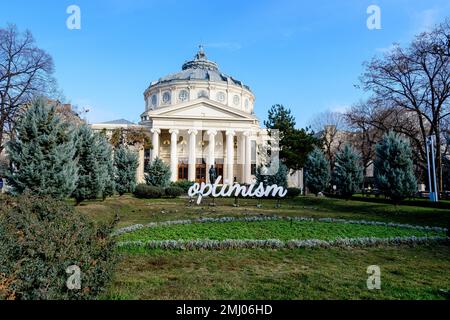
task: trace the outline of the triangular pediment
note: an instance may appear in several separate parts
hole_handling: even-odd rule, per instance
[[[168,107],[162,108],[148,112],[148,116],[155,118],[165,117],[169,118],[208,119],[238,120],[254,121],[257,117],[244,112],[207,99],[203,98],[197,100]]]

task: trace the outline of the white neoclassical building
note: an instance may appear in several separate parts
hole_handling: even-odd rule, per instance
[[[218,174],[223,177],[225,183],[230,182],[251,183],[254,178],[255,171],[261,160],[261,146],[270,139],[266,130],[260,128],[258,119],[254,113],[255,96],[249,87],[242,82],[221,72],[217,64],[207,59],[202,46],[193,59],[183,64],[181,71],[153,81],[144,93],[145,109],[141,116],[141,121],[138,126],[123,120],[91,125],[95,129],[103,129],[112,130],[117,128],[140,127],[151,132],[153,149],[147,151],[140,149],[140,164],[137,175],[139,180],[143,180],[145,163],[158,157],[170,165],[173,181],[184,179],[200,182],[209,182],[209,167],[214,166]],[[300,185],[300,175],[290,176],[290,185]]]

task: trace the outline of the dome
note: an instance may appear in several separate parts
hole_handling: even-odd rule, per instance
[[[248,86],[244,85],[242,81],[237,80],[230,76],[224,74],[220,71],[218,66],[215,62],[208,60],[204,50],[201,45],[198,52],[195,56],[194,59],[183,64],[181,71],[161,78],[157,81],[152,83],[151,87],[160,84],[165,84],[178,81],[188,81],[192,80],[197,81],[203,81],[222,82],[231,84],[245,88],[247,90],[251,91]]]

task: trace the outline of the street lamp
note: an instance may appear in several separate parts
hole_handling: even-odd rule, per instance
[[[435,156],[435,137],[436,136],[432,135],[427,137],[426,142],[427,164],[428,173],[429,189],[429,197],[432,202],[438,202],[438,193],[436,177]],[[430,152],[431,154],[431,167],[430,164]],[[433,191],[434,188],[434,193]]]

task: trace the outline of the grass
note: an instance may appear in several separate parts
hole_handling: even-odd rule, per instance
[[[122,253],[117,275],[105,299],[444,299],[448,297],[442,292],[450,290],[449,274],[450,258],[448,246],[418,246],[416,247],[391,247],[350,249],[282,250],[264,250],[260,249],[219,251],[149,251],[140,254]],[[366,286],[367,277],[366,270],[369,265],[378,265],[381,269],[381,290],[368,290]]]
[[[394,246],[345,249],[341,248],[280,250],[261,249],[214,251],[174,251],[148,250],[139,253],[120,252],[114,281],[104,299],[447,299],[450,288],[450,249],[448,245],[420,245],[416,246]],[[450,226],[450,211],[447,201],[435,206],[425,201],[407,201],[402,205],[394,206],[381,199],[357,197],[349,201],[337,199],[306,197],[282,200],[282,208],[276,209],[274,200],[263,200],[261,209],[256,207],[257,200],[241,199],[239,208],[232,207],[233,199],[216,199],[217,207],[209,207],[207,198],[202,206],[188,206],[187,199],[140,200],[128,195],[100,201],[85,202],[76,209],[97,221],[111,221],[117,213],[120,217],[119,228],[135,224],[204,217],[266,215],[320,217],[369,220],[446,227]],[[381,290],[370,291],[366,287],[368,265],[380,265],[382,286]],[[299,228],[297,235],[316,231],[307,228]],[[251,231],[241,226],[237,235],[247,234]],[[262,232],[280,232],[267,226]],[[192,230],[193,236],[197,237],[200,231]],[[161,232],[176,232],[168,228]],[[187,237],[184,228],[181,236]],[[222,225],[216,228],[226,228]]]
[[[402,205],[394,206],[388,203],[378,202],[370,202],[375,198],[353,200],[347,201],[339,199],[311,197],[299,197],[295,199],[286,199],[282,201],[282,208],[276,209],[274,200],[262,200],[262,208],[255,207],[258,201],[253,199],[240,199],[240,207],[232,207],[234,199],[216,199],[216,207],[208,207],[209,200],[205,199],[202,206],[188,206],[188,199],[156,199],[148,200],[135,198],[129,195],[118,197],[109,198],[104,201],[91,201],[80,204],[76,209],[97,221],[111,221],[117,213],[120,217],[119,228],[135,224],[142,223],[183,219],[193,219],[201,217],[215,217],[253,215],[268,215],[322,217],[369,220],[445,227],[450,226],[450,210],[443,205],[436,207],[430,207],[427,203],[423,206]]]
[[[296,221],[277,220],[273,221],[242,222],[238,221],[222,223],[198,223],[179,225],[163,226],[152,228],[146,228],[120,236],[120,240],[125,241],[135,241],[139,240],[143,241],[156,240],[200,240],[253,239],[257,240],[270,239],[276,239],[284,241],[295,239],[303,240],[307,239],[334,240],[338,238],[348,238],[371,237],[383,238],[417,236],[417,237],[432,236],[444,236],[444,232],[433,232],[421,230],[404,228],[383,226],[336,223],[311,221]]]

